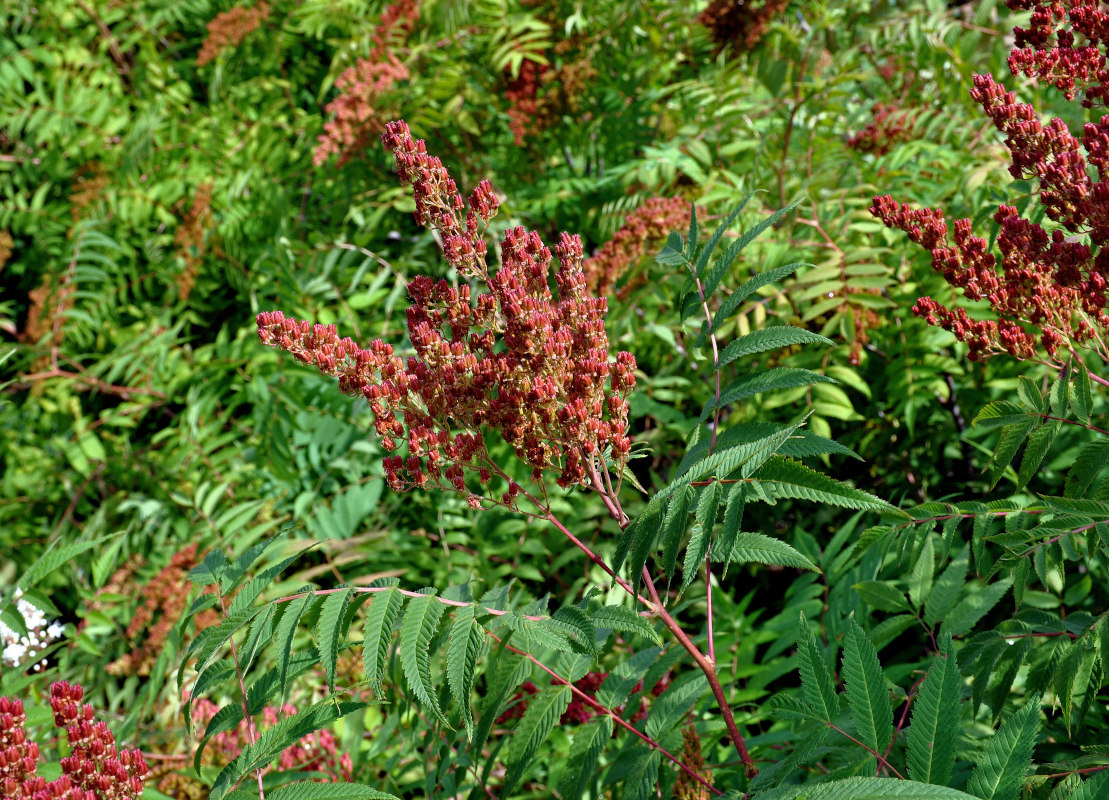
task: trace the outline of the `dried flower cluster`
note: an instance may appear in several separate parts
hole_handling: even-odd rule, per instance
[[[683,745],[681,753],[681,761],[700,777],[704,784],[697,781],[684,771],[680,771],[674,788],[674,800],[710,800],[711,794],[705,783],[713,786],[713,777],[711,771],[706,768],[699,735],[693,725],[688,725],[683,730]]]
[[[419,0],[398,0],[385,8],[373,33],[374,45],[368,58],[360,59],[336,80],[339,95],[326,106],[325,111],[333,117],[324,124],[325,133],[319,136],[313,159],[314,166],[320,167],[333,155],[338,156],[337,166],[342,166],[352,158],[365,151],[384,129],[385,116],[381,107],[381,98],[395,83],[409,78],[409,70],[394,54],[403,46],[419,18]]]
[[[102,593],[126,595],[130,604],[137,595],[138,601],[133,607],[133,613],[125,635],[135,648],[108,666],[108,673],[118,675],[148,675],[174,626],[188,604],[188,596],[192,586],[187,573],[201,561],[197,553],[197,545],[193,543],[174,555],[169,563],[146,583],[138,581],[135,574],[141,562],[129,562],[112,577]],[[196,624],[199,629],[218,620],[216,613],[210,610],[203,618],[198,617]],[[93,608],[103,607],[103,601],[97,601]]]
[[[691,205],[681,198],[652,197],[625,217],[624,224],[609,241],[605,243],[595,255],[582,263],[587,285],[591,291],[601,295],[610,294],[618,281],[627,271],[653,254],[671,231],[689,227]],[[622,288],[621,297],[646,280],[646,275],[642,275],[637,281]]]
[[[518,146],[523,145],[526,139],[537,134],[547,127],[546,122],[539,113],[539,102],[538,98],[541,80],[544,74],[553,68],[548,64],[541,64],[530,59],[525,59],[521,62],[517,76],[511,77],[511,68],[506,66],[505,71],[509,79],[504,96],[509,104],[509,126],[514,135],[515,142]]]
[[[264,0],[260,0],[256,5],[250,8],[238,6],[219,14],[207,24],[208,35],[197,57],[197,66],[202,67],[218,58],[224,51],[237,47],[251,33],[260,27],[270,14],[270,7]]]
[[[21,702],[0,696],[0,787],[4,800],[139,800],[148,768],[139,750],[118,750],[113,735],[104,722],[95,722],[93,707],[82,704],[83,687],[62,682],[51,685],[50,703],[56,728],[65,730],[71,753],[61,759],[62,776],[49,782],[36,774],[41,751],[36,743],[27,741],[25,730],[26,716]]]
[[[730,45],[740,51],[748,51],[756,47],[765,35],[772,21],[786,10],[790,0],[762,0],[761,4],[753,0],[713,0],[706,9],[699,14],[696,21],[709,29],[719,51]]]
[[[857,151],[881,156],[889,152],[898,144],[916,139],[919,135],[918,124],[920,119],[921,109],[906,109],[895,104],[877,103],[872,108],[872,118],[865,128],[849,138],[847,142],[847,146]]]
[[[174,241],[180,258],[184,261],[185,269],[178,277],[176,283],[181,301],[187,301],[195,282],[198,271],[207,249],[207,236],[214,223],[211,208],[213,185],[208,182],[197,187],[191,206],[182,219],[175,233]]]
[[[352,781],[353,763],[349,753],[340,753],[337,740],[329,730],[321,730],[304,736],[300,741],[284,750],[278,760],[281,771],[299,771],[320,773],[322,777],[316,779],[322,782]],[[244,718],[237,728],[219,733],[211,739],[205,751],[205,760],[217,766],[224,766],[236,758],[251,741],[248,723]],[[286,704],[279,709],[267,706],[262,712],[264,725],[271,728],[283,718],[298,713],[294,705]],[[217,705],[206,699],[200,699],[194,705],[194,716],[201,726],[206,726],[219,710]]]
[[[465,472],[475,474],[484,486],[496,475],[508,480],[487,452],[483,432],[496,431],[532,470],[532,480],[541,485],[544,470],[559,470],[559,485],[591,484],[601,453],[610,447],[613,459],[622,465],[629,451],[626,396],[634,386],[635,358],[623,352],[610,363],[604,321],[608,301],[589,295],[584,281],[581,238],[564,233],[555,249],[557,301],[548,285],[552,254],[536,233],[517,228],[507,231],[501,246],[501,269],[490,275],[483,232],[500,204],[488,181],[482,181],[465,202],[440,159],[428,155],[423,141],[413,139],[404,121],[389,123],[381,140],[395,158],[400,179],[414,188],[417,223],[439,231],[446,260],[463,276],[485,285],[487,291],[473,296],[470,285],[455,286],[420,275],[409,283],[408,332],[415,354],[404,361],[381,339],[363,349],[348,338],[340,339],[334,327],[287,319],[279,312],[264,312],[258,316],[259,338],[338,379],[341,391],[368,399],[385,449],[392,451],[406,435],[409,455],[385,458],[386,478],[394,490],[431,486],[457,490],[478,508],[482,500],[465,486]],[[499,502],[513,507],[521,488],[510,480]]]
[[[80,166],[75,174],[74,182],[69,196],[72,218],[76,221],[84,217],[87,210],[96,204],[109,184],[109,180],[98,163],[94,162]]]
[[[931,251],[933,268],[970,300],[988,302],[998,320],[974,320],[961,308],[950,309],[929,298],[922,298],[913,309],[917,315],[952,332],[970,347],[970,358],[980,360],[1001,352],[1023,359],[1037,358],[1041,348],[1051,360],[1076,345],[1091,346],[1107,359],[1104,334],[1109,330],[1109,316],[1106,312],[1109,265],[1109,184],[1109,117],[1085,125],[1081,138],[1074,136],[1060,118],[1042,125],[1031,105],[1020,103],[989,75],[975,75],[972,95],[1005,138],[1012,160],[1011,175],[1040,182],[1039,199],[1053,224],[1050,229],[1020,217],[1016,208],[1003,204],[993,217],[999,229],[1000,268],[985,239],[972,234],[970,219],[957,220],[951,238],[942,212],[934,209],[911,210],[887,197],[876,197],[871,211],[887,225],[905,231],[911,240]],[[1008,0],[1012,9],[1033,9],[1031,29],[1016,31],[1016,47],[1009,60],[1011,71],[1047,79],[1073,99],[1079,85],[1087,82],[1084,104],[1095,105],[1104,99],[1105,61],[1103,50],[1109,41],[1109,13],[1080,0],[1047,2]],[[1084,47],[1075,47],[1074,32],[1065,28],[1067,18],[1071,27],[1088,39]],[[1097,171],[1098,181],[1091,176],[1090,167]]]
[[[0,272],[13,254],[14,247],[14,241],[10,233],[5,230],[0,230]]]
[[[14,594],[15,610],[21,615],[28,632],[25,636],[13,630],[0,621],[0,665],[7,667],[20,667],[35,661],[31,669],[36,672],[45,667],[45,661],[38,659],[38,655],[52,642],[60,638],[64,631],[64,627],[56,621],[48,621],[44,612],[24,599],[22,591],[17,588]]]

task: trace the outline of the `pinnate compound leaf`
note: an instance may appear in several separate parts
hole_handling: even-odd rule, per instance
[[[343,633],[341,629],[346,609],[351,597],[352,591],[351,587],[346,587],[325,596],[317,620],[316,633],[322,665],[324,666],[327,684],[330,691],[334,691],[339,645]]]
[[[855,619],[850,617],[845,639],[842,663],[842,676],[844,680],[848,702],[860,741],[878,753],[884,752],[893,735],[893,718],[885,677],[873,646]]]
[[[908,732],[908,753],[907,758],[909,777],[923,782],[943,785],[948,783],[954,766],[956,737],[953,732],[960,728],[961,679],[950,635],[942,640],[940,654],[935,657],[913,706],[911,725]]]
[[[543,743],[568,707],[571,697],[571,688],[566,685],[548,687],[532,698],[511,739],[505,761],[507,767],[503,791],[503,795],[508,796],[532,763],[535,754],[539,747]]]
[[[404,604],[405,598],[397,589],[391,588],[383,592],[376,594],[367,612],[364,627],[363,657],[364,667],[371,690],[377,698],[384,695],[382,682],[394,627]]]
[[[834,721],[838,713],[839,707],[834,680],[815,636],[803,612],[800,616],[800,631],[798,639],[798,650],[802,692],[805,703],[814,714],[826,722]]]
[[[430,643],[435,634],[440,620],[446,607],[432,594],[410,599],[401,627],[400,661],[408,686],[421,705],[429,709],[442,724],[449,725],[440,708],[432,686],[431,671]]]
[[[751,800],[973,800],[974,796],[952,788],[921,783],[910,780],[899,780],[894,778],[854,777],[826,783],[784,787],[755,794]]]
[[[983,800],[1009,800],[1018,796],[1026,773],[1030,764],[1040,726],[1039,713],[1040,696],[1036,695],[1027,699],[1025,706],[1013,714],[987,743],[980,756],[967,788],[968,792]]]
[[[726,555],[714,549],[711,556],[713,561],[729,564],[740,563],[758,563],[766,565],[793,567],[817,572],[821,571],[817,565],[789,544],[768,535],[754,532],[741,532],[736,535],[731,551]]]
[[[448,686],[455,701],[460,707],[468,739],[473,740],[474,723],[471,707],[471,696],[476,678],[477,662],[485,649],[485,632],[475,620],[475,606],[468,606],[457,611],[450,631],[447,649],[446,670]]]

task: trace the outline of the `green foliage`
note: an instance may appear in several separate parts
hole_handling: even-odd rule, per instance
[[[691,771],[726,796],[759,798],[1008,798],[1094,800],[1107,792],[1109,448],[1100,365],[1073,360],[1060,370],[1002,359],[966,364],[964,346],[910,313],[917,297],[947,290],[929,263],[866,211],[876,193],[985,222],[1000,201],[1035,209],[1031,185],[1011,182],[1003,149],[968,93],[973,73],[1008,74],[1006,31],[1027,21],[995,2],[793,0],[754,46],[717,41],[693,8],[661,0],[539,3],[423,0],[413,25],[378,29],[399,6],[379,0],[272,0],[261,26],[199,65],[210,22],[251,0],[14,1],[0,8],[0,519],[0,622],[16,636],[42,636],[44,644],[0,669],[0,694],[36,698],[53,679],[80,682],[120,738],[183,768],[146,785],[149,796],[258,797],[259,777],[270,800],[397,797],[627,798],[712,795]],[[374,125],[402,115],[467,189],[486,177],[504,202],[489,252],[509,225],[581,232],[588,254],[615,237],[631,254],[607,299],[609,339],[638,359],[637,390],[629,398],[633,459],[614,481],[626,528],[596,492],[549,488],[549,513],[597,557],[590,561],[546,518],[495,508],[476,514],[457,495],[387,492],[367,401],[344,397],[312,370],[257,345],[253,316],[270,307],[339,327],[361,344],[380,335],[405,355],[405,283],[416,273],[464,285],[439,259],[437,240],[411,223],[412,200],[393,180],[372,129],[345,162],[312,163],[344,74],[383,39],[407,75],[358,105]],[[624,218],[654,196],[695,201],[687,228],[640,242]],[[1039,114],[1074,119],[1049,88],[1027,87]],[[730,714],[760,774],[745,771],[727,724]],[[350,766],[314,759],[327,742]],[[485,443],[510,468],[507,444]],[[46,762],[62,756],[40,736]]]

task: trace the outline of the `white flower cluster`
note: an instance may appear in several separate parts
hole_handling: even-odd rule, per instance
[[[21,614],[28,632],[28,636],[22,636],[8,627],[0,620],[0,643],[4,647],[0,656],[0,663],[6,666],[17,667],[34,658],[53,641],[60,638],[64,632],[64,626],[56,621],[48,623],[44,612],[23,598],[21,591],[17,589],[15,595],[16,610]],[[35,672],[39,671],[47,665],[44,658],[32,667]]]

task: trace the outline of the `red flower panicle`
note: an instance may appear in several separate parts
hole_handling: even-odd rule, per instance
[[[970,219],[956,220],[952,237],[941,210],[911,210],[887,196],[875,198],[871,211],[888,226],[905,231],[911,240],[931,251],[933,268],[969,299],[988,301],[998,320],[972,320],[962,308],[949,309],[930,298],[922,298],[913,309],[917,315],[948,330],[970,346],[970,359],[980,360],[1002,352],[1024,359],[1037,358],[1041,347],[1050,360],[1078,345],[1094,346],[1103,358],[1109,359],[1103,345],[1109,326],[1106,310],[1109,255],[1109,116],[1085,125],[1081,137],[1073,135],[1061,118],[1042,125],[1032,105],[1021,103],[990,75],[975,75],[972,95],[1002,134],[1012,157],[1011,175],[1040,182],[1039,199],[1053,225],[1050,230],[1020,217],[1016,208],[1003,204],[996,213],[1000,265],[984,239],[972,234]],[[1016,30],[1016,47],[1008,60],[1011,71],[1049,81],[1072,99],[1083,85],[1084,106],[1104,105],[1108,78],[1103,51],[1109,42],[1109,12],[1086,0],[1009,0],[1010,9],[1032,9],[1031,28]],[[1076,47],[1075,32],[1084,36],[1085,44]]]
[[[59,682],[51,686],[50,702],[55,726],[66,731],[71,754],[61,759],[62,776],[49,782],[36,774],[40,752],[37,744],[26,740],[24,727],[26,719],[21,702],[0,696],[0,791],[5,800],[139,800],[148,768],[139,750],[118,750],[113,735],[104,722],[95,722],[93,707],[81,703],[83,692],[82,686]]]
[[[213,61],[226,50],[237,47],[249,34],[260,27],[270,14],[270,9],[267,3],[263,1],[250,8],[237,6],[219,14],[207,25],[208,35],[197,57],[197,66],[201,67]]]
[[[403,46],[419,18],[419,0],[398,0],[385,8],[372,36],[374,45],[367,59],[360,59],[337,79],[335,84],[340,93],[324,110],[333,117],[324,124],[324,134],[319,136],[313,159],[314,166],[322,166],[333,154],[338,156],[337,165],[341,167],[353,157],[365,151],[373,140],[384,128],[380,98],[396,83],[409,78],[409,70],[394,54]]]
[[[502,472],[490,459],[482,433],[495,430],[532,469],[532,478],[538,485],[545,470],[557,470],[559,485],[590,485],[593,465],[607,447],[620,465],[629,453],[626,395],[634,386],[635,358],[623,352],[610,362],[604,322],[608,302],[586,292],[580,237],[563,233],[553,255],[534,230],[509,229],[501,245],[501,268],[490,274],[483,232],[500,204],[489,183],[483,180],[465,202],[440,159],[427,154],[424,141],[413,139],[404,121],[390,122],[381,140],[395,158],[399,177],[414,188],[417,223],[439,232],[446,261],[462,275],[484,285],[487,291],[472,295],[470,285],[455,286],[420,275],[409,283],[408,333],[416,354],[404,361],[381,339],[362,349],[348,338],[339,339],[335,326],[293,321],[276,310],[258,315],[260,341],[281,348],[338,380],[341,391],[368,399],[385,449],[393,452],[406,437],[408,455],[385,458],[387,482],[396,490],[433,486],[462,492],[476,508],[482,501],[465,486],[465,472],[473,473],[483,485]],[[498,502],[513,507],[521,488],[511,481]],[[557,258],[557,300],[547,284],[552,258]]]
[[[609,241],[605,243],[595,255],[582,263],[587,284],[591,290],[601,295],[610,294],[617,281],[631,268],[635,266],[649,254],[657,250],[657,246],[665,240],[670,231],[687,228],[690,220],[690,203],[681,198],[652,197],[626,216],[624,224]],[[640,279],[625,285],[620,292],[621,297],[647,279],[644,274]]]

